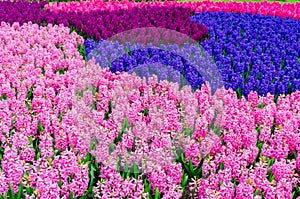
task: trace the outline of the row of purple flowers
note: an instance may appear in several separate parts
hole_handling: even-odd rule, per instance
[[[95,39],[97,41],[109,38],[114,35],[128,30],[143,27],[160,27],[178,31],[188,35],[195,40],[200,40],[205,38],[208,33],[208,28],[200,24],[190,23],[190,15],[193,11],[189,8],[175,7],[169,7],[155,6],[147,7],[145,6],[140,8],[136,7],[130,10],[124,9],[110,11],[104,10],[100,10],[88,12],[53,12],[49,10],[44,10],[44,6],[48,3],[44,1],[38,2],[15,2],[5,1],[0,3],[0,20],[11,24],[14,22],[18,22],[21,24],[31,21],[43,25],[51,23],[52,24],[62,24],[65,26],[77,31],[82,36]]]

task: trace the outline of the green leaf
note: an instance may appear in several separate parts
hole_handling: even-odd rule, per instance
[[[270,182],[272,182],[274,180],[275,176],[273,175],[271,175],[270,178]]]
[[[138,179],[139,171],[137,166],[134,160],[133,162],[133,166],[134,176],[137,180]]]
[[[86,161],[90,161],[91,159],[91,154],[89,153],[87,153],[86,157]]]
[[[291,197],[291,199],[295,198],[294,197],[296,192],[294,190]]]
[[[146,179],[144,179],[145,191],[147,194],[148,192],[151,199],[153,198],[152,195],[151,186],[151,182],[147,182]]]
[[[73,194],[73,192],[70,192],[69,199],[73,199],[74,192]]]
[[[39,119],[38,121],[38,130],[39,132],[43,132],[44,130],[44,129]]]
[[[134,141],[132,149],[133,152],[137,151],[136,150],[136,141],[139,139],[136,137],[134,137]]]
[[[268,161],[268,167],[272,166],[274,164],[275,160],[276,159],[272,158]]]
[[[189,168],[192,174],[194,174],[193,171],[194,171],[193,166],[193,164],[190,158],[189,160]]]
[[[0,98],[0,100],[7,100],[8,98],[7,99],[7,94],[3,94]]]
[[[129,168],[128,162],[126,162],[125,165],[126,174],[126,178],[129,178],[131,173],[131,172]]]
[[[193,189],[192,192],[192,198],[195,198],[195,189]]]
[[[21,199],[23,195],[23,185],[21,180],[19,187],[18,194],[17,195],[17,199]]]
[[[28,195],[32,195],[34,193],[34,189],[32,188],[27,188],[25,189]]]
[[[185,160],[184,155],[182,152],[181,156],[181,160],[184,164]]]
[[[62,188],[62,181],[58,181],[58,184],[59,188]]]
[[[186,170],[189,176],[190,177],[194,177],[192,174],[192,173],[186,163],[183,163],[184,167]]]
[[[151,189],[149,185],[148,183],[147,185],[146,179],[143,180],[144,188],[144,192],[146,192],[146,193],[150,191]]]
[[[237,95],[237,98],[239,99],[243,98],[242,97],[241,89],[239,87],[236,91]]]
[[[220,169],[223,170],[224,170],[224,163],[222,161],[220,164]]]
[[[258,104],[258,108],[261,109],[265,108],[264,107],[264,104]]]
[[[174,157],[175,155],[175,160],[179,160],[180,162],[179,157],[176,152],[177,151],[173,151]]]
[[[96,169],[95,169],[93,164],[89,164],[88,168],[89,166],[90,181],[88,189],[88,193],[92,193],[93,191],[93,187],[95,176],[94,171],[96,171]]]
[[[300,190],[298,185],[296,185],[296,190],[299,195],[300,195]]]
[[[27,94],[27,97],[25,97],[29,100],[32,100],[33,98],[33,90],[34,86],[33,84]]]
[[[259,193],[259,190],[261,189],[257,188],[254,193],[254,197],[255,196]]]
[[[28,142],[31,144],[33,144],[33,140],[34,140],[31,134],[28,138]]]
[[[109,148],[109,152],[112,153],[115,149],[114,143],[112,143],[114,142],[110,143]]]
[[[234,181],[234,189],[236,189],[237,183],[235,178]]]
[[[122,132],[124,132],[124,130],[128,128],[128,120],[129,119],[125,118],[122,126]]]
[[[123,131],[122,131],[118,133],[118,137],[114,140],[114,143],[117,145],[120,141],[121,143],[122,139]]]
[[[28,108],[29,111],[32,111],[31,105],[26,101],[25,103],[27,108]]]
[[[96,171],[96,169],[94,165],[92,163],[91,165],[91,171],[94,171],[92,172]]]
[[[194,172],[195,176],[197,176],[198,177],[202,171],[202,167],[197,168]]]
[[[220,180],[219,184],[219,188],[223,183],[222,180]]]
[[[260,126],[256,128],[256,129],[259,134],[261,130],[261,126]],[[259,143],[258,141],[257,143]]]
[[[160,193],[157,187],[156,187],[155,191],[155,195],[154,199],[159,199],[160,197]]]
[[[182,178],[182,184],[181,182],[182,187],[185,187],[188,180],[188,175],[183,172],[185,171],[181,172],[183,173]]]
[[[143,112],[144,116],[148,116],[149,115],[148,111],[149,113],[149,109],[147,107]]]
[[[262,192],[261,197],[263,199],[265,198],[265,196],[264,192]]]
[[[7,194],[8,194],[9,198],[14,199],[15,198],[14,195],[13,190],[11,184],[10,184],[9,188],[10,186],[10,188]]]

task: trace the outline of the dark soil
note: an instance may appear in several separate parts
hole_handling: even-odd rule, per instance
[[[190,199],[190,192],[189,187],[189,183],[188,181],[183,192],[181,199]]]

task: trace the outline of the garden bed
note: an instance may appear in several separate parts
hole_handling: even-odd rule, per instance
[[[126,1],[118,2],[95,1],[59,3],[37,2],[17,2],[5,1],[0,3],[0,164],[0,198],[166,198],[223,198],[227,199],[262,198],[300,198],[299,182],[300,166],[300,79],[300,4],[281,4],[277,2],[246,3],[230,2],[177,2],[173,1],[140,3]]]

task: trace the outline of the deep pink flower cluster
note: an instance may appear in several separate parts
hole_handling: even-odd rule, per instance
[[[300,3],[291,4],[287,3],[283,4],[283,5],[278,2],[238,2],[215,2],[211,1],[191,2],[184,2],[168,1],[162,2],[158,1],[150,2],[143,2],[137,3],[134,1],[128,1],[124,0],[120,2],[121,1],[111,1],[108,3],[103,0],[99,0],[95,1],[71,2],[65,3],[67,2],[54,3],[50,6],[51,5],[45,5],[45,9],[48,9],[54,11],[60,11],[70,12],[74,11],[79,12],[88,12],[94,10],[107,10],[130,9],[136,7],[153,6],[157,6],[161,5],[166,6],[178,6],[191,9],[192,11],[199,12],[203,12],[207,11],[214,12],[239,12],[244,13],[249,12],[252,14],[260,14],[266,16],[274,16],[287,17],[295,19],[300,19]]]
[[[70,30],[66,27],[49,25],[44,28],[30,22],[21,26],[17,22],[10,26],[2,21],[0,29],[0,66],[0,115],[1,141],[4,154],[1,163],[0,194],[5,194],[11,185],[15,195],[18,191],[20,182],[25,187],[33,189],[34,194],[25,198],[68,198],[71,191],[76,196],[83,196],[89,181],[87,164],[79,163],[87,149],[82,148],[80,136],[74,125],[70,111],[71,105],[70,101],[76,80],[77,71],[84,66],[84,61],[77,49],[78,44],[83,44],[83,38],[74,33],[69,34]],[[68,182],[68,175],[72,180]],[[60,149],[64,152],[59,154]],[[75,152],[80,152],[78,156]]]
[[[193,3],[189,3],[190,6],[195,6],[195,11],[198,12],[210,11],[211,12],[223,12],[221,11],[227,12],[244,13],[242,14],[249,12],[252,14],[260,14],[264,16],[276,16],[285,18],[288,17],[294,19],[300,19],[300,3],[291,4],[293,3],[280,4],[280,2],[273,1],[273,2],[264,1],[262,2],[213,2],[206,1],[202,2],[196,3],[199,5],[193,5]]]
[[[101,1],[95,1],[69,2],[54,2],[50,5],[51,4],[46,4],[44,8],[45,8],[45,10],[57,11],[72,12],[72,11],[79,12],[87,12],[97,10],[113,11],[121,9],[129,9],[129,10],[136,6],[141,6],[145,3],[136,3],[135,1],[131,2],[127,1],[122,2],[116,1],[112,1],[108,3],[104,1],[100,0]],[[160,2],[159,2],[155,4],[160,4]]]

